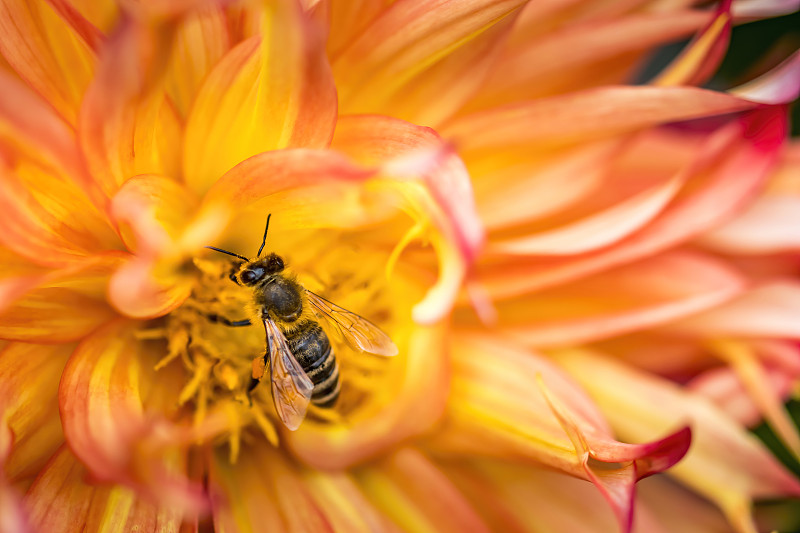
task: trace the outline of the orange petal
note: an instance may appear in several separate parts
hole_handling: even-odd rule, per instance
[[[652,186],[627,198],[617,201],[614,205],[561,227],[517,238],[495,241],[490,247],[488,253],[517,255],[565,255],[583,253],[609,245],[620,240],[645,225],[661,212],[678,191],[685,176],[678,173],[670,179]]]
[[[78,340],[110,319],[115,315],[112,309],[103,301],[84,296],[78,292],[64,288],[39,288],[31,291],[6,309],[0,317],[0,338],[30,342],[62,343]]]
[[[690,174],[691,191],[678,195],[676,201],[644,228],[609,249],[586,254],[573,258],[540,259],[510,262],[490,274],[480,276],[480,280],[494,298],[513,295],[563,283],[623,263],[647,256],[686,240],[692,236],[718,224],[740,208],[745,201],[757,192],[773,166],[785,134],[785,116],[778,108],[765,108],[747,115],[740,124],[734,123],[716,133],[698,153],[697,159],[681,171]]]
[[[475,150],[487,151],[494,149],[534,145],[537,150],[544,151],[558,145],[613,136],[661,124],[752,109],[756,104],[729,95],[690,87],[639,87],[604,87],[504,106],[454,119],[441,128],[442,137],[453,140],[470,162],[468,152]]]
[[[218,179],[238,163],[261,152],[289,147],[321,148],[327,146],[332,134],[336,116],[336,94],[333,80],[326,62],[320,33],[295,2],[281,0],[264,9],[261,22],[261,35],[249,39],[227,53],[206,78],[194,102],[187,122],[183,156],[183,168],[187,181],[196,191],[204,192]]]
[[[89,47],[82,39],[57,13],[46,1],[3,0],[0,4],[0,34],[4,35],[0,43],[0,52],[19,75],[50,103],[70,123],[75,125],[78,108],[85,90],[93,74],[94,57]]]
[[[749,509],[753,498],[787,495],[800,496],[800,483],[789,474],[760,442],[706,400],[680,389],[660,378],[634,370],[597,354],[578,350],[569,350],[557,354],[557,362],[581,383],[592,395],[622,438],[640,440],[652,438],[654,434],[689,420],[693,429],[692,448],[683,460],[670,470],[671,474],[720,506],[733,525],[740,531],[753,531]]]
[[[607,80],[586,76],[587,70],[599,64],[607,67],[608,61],[644,52],[657,45],[679,39],[698,29],[709,17],[709,13],[693,10],[678,10],[655,13],[635,13],[598,20],[562,21],[566,26],[543,33],[530,29],[526,32],[522,23],[515,30],[516,39],[506,47],[491,74],[478,95],[467,104],[467,109],[474,110],[557,92],[599,85]],[[536,17],[534,21],[541,24],[544,18]]]
[[[731,0],[726,0],[718,4],[715,16],[707,25],[665,69],[661,71],[652,84],[661,86],[680,85],[701,85],[712,76],[725,56],[730,38],[731,24]]]
[[[367,466],[356,471],[356,478],[372,502],[405,531],[434,532],[490,532],[489,528],[455,484],[424,454],[411,448],[404,448],[378,463]],[[431,494],[436,494],[436,498],[431,498]]]
[[[25,501],[34,530],[58,533],[70,533],[76,531],[102,531],[118,528],[122,531],[177,531],[182,521],[182,513],[164,501],[156,502],[144,501],[129,489],[120,486],[108,487],[86,484],[87,471],[65,445],[56,453],[28,491]]]
[[[180,115],[186,117],[204,79],[229,49],[229,38],[226,18],[222,8],[217,6],[191,13],[179,21],[165,81],[168,94]]]
[[[444,327],[440,325],[435,327],[417,327],[412,334],[402,376],[397,377],[398,387],[390,403],[368,418],[354,421],[348,425],[322,426],[306,424],[286,437],[290,449],[306,463],[318,468],[329,469],[344,468],[374,456],[402,441],[429,430],[441,415],[447,395],[448,367],[444,342]]]
[[[359,533],[376,532],[399,533],[398,529],[369,503],[366,496],[347,473],[328,472],[306,469],[290,461],[278,451],[265,447],[253,447],[245,451],[235,466],[219,454],[212,457],[209,474],[209,485],[212,493],[214,528],[221,533],[284,531],[288,533],[332,532],[337,531]]]
[[[497,304],[503,331],[529,346],[561,346],[594,341],[671,322],[726,302],[744,290],[744,279],[724,264],[709,257],[687,253],[673,252],[611,270],[561,287],[518,296],[513,300]]]
[[[336,58],[369,24],[385,8],[385,3],[381,0],[352,0],[348,2],[340,2],[332,1],[320,2],[328,13],[328,27],[329,35],[327,45],[327,56]]]
[[[105,36],[102,31],[109,29],[109,21],[118,15],[115,3],[105,0],[93,1],[89,2],[78,0],[74,1],[66,0],[48,0],[48,2],[59,15],[81,38],[93,52],[97,52],[104,42]]]
[[[3,425],[7,424],[13,438],[13,446],[10,454],[5,460],[4,471],[11,481],[34,475],[63,441],[58,409],[57,396],[58,385],[64,365],[74,345],[44,345],[17,343],[9,343],[0,354],[0,420]]]
[[[68,266],[83,260],[92,252],[97,252],[118,246],[119,242],[104,213],[99,211],[76,185],[31,164],[20,163],[14,168],[0,167],[0,205],[5,217],[4,230],[0,236],[0,241],[17,253],[37,263],[54,267]]]
[[[452,114],[476,90],[492,63],[497,46],[502,41],[523,1],[512,0],[433,4],[417,0],[393,5],[384,10],[332,63],[343,112],[351,114],[364,113],[388,114],[413,122],[429,125],[437,124]],[[461,83],[453,84],[452,79],[459,79]]]
[[[89,193],[93,193],[89,178],[84,168],[75,134],[67,123],[39,96],[17,79],[5,72],[0,71],[0,92],[4,95],[0,102],[0,138],[29,158],[55,173],[61,173],[73,180]],[[91,197],[96,200],[96,196]]]
[[[197,511],[206,506],[200,488],[185,478],[185,452],[180,449],[181,444],[172,427],[159,416],[167,416],[176,408],[180,377],[170,374],[156,376],[153,368],[160,355],[159,349],[135,338],[136,323],[117,321],[98,330],[84,340],[69,359],[59,386],[59,401],[65,438],[74,454],[96,479],[125,485],[168,506]],[[145,407],[158,414],[146,415]]]
[[[162,63],[158,58],[168,55],[169,28],[162,26],[146,26],[143,21],[127,18],[120,23],[104,49],[98,65],[98,72],[88,89],[81,108],[79,129],[80,142],[85,154],[87,163],[94,179],[107,196],[111,196],[122,182],[134,175],[152,173],[173,176],[180,176],[179,155],[181,126],[176,112],[161,90]]]

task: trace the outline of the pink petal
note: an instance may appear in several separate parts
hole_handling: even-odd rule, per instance
[[[671,331],[705,337],[721,336],[783,338],[800,339],[800,284],[792,281],[776,281],[769,284],[754,288],[728,303],[669,326]]]
[[[595,341],[671,322],[728,301],[744,289],[744,280],[726,265],[709,257],[687,253],[673,252],[621,267],[556,288],[518,296],[512,300],[497,303],[502,331],[529,346],[562,346]]]
[[[733,2],[732,12],[738,17],[770,17],[783,15],[792,13],[800,9],[800,1],[796,0],[737,0]]]
[[[610,267],[652,254],[681,242],[707,229],[715,226],[740,208],[744,202],[757,192],[774,164],[785,134],[785,114],[778,108],[765,108],[746,115],[741,124],[732,124],[716,133],[698,153],[697,159],[682,171],[691,176],[689,183],[694,185],[690,193],[679,195],[675,202],[647,226],[611,248],[572,258],[526,261],[516,260],[512,263],[497,265],[492,272],[478,276],[494,298],[514,295],[564,283]]]
[[[760,77],[748,83],[730,91],[733,94],[751,101],[774,105],[779,104],[787,104],[797,99],[800,94],[800,50],[779,65]]]

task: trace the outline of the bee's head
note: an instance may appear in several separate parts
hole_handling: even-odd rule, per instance
[[[271,253],[264,258],[260,258],[242,264],[235,276],[234,280],[241,285],[248,286],[254,285],[266,277],[281,273],[284,269],[284,263],[281,257],[274,253]]]

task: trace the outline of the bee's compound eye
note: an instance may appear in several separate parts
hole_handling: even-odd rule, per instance
[[[251,284],[262,278],[264,275],[264,268],[256,268],[254,269],[249,269],[242,272],[241,277],[242,282],[246,284]]]

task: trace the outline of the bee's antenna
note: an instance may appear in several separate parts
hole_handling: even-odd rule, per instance
[[[268,229],[271,216],[271,212],[267,217],[265,229],[261,245],[258,251],[257,256],[258,257],[260,257],[265,245]]]
[[[222,253],[239,258],[245,261],[249,261],[249,259],[238,254],[233,253],[222,249],[210,246],[209,246],[204,247],[221,253]]]

